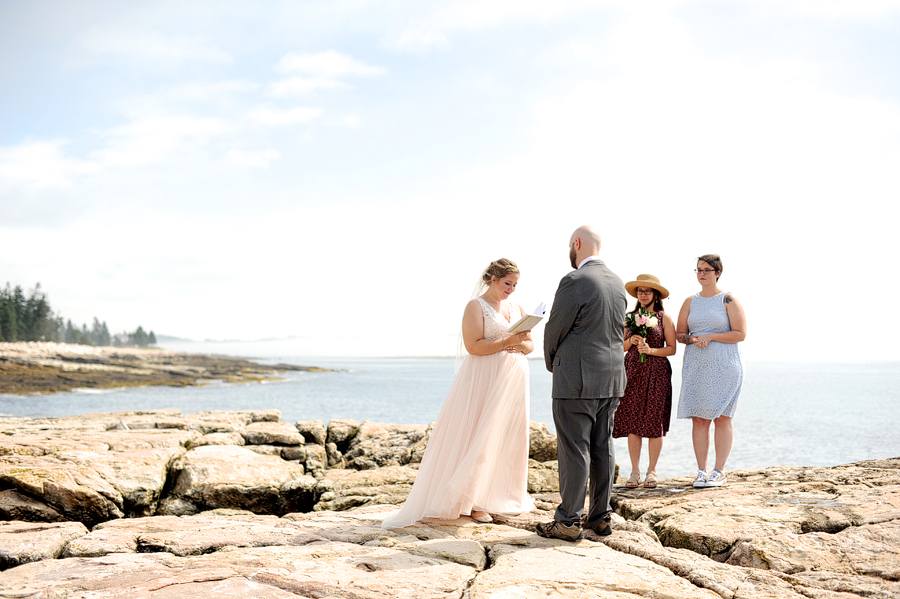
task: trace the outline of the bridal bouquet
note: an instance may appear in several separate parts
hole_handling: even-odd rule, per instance
[[[646,339],[651,329],[655,328],[658,324],[658,319],[654,314],[643,308],[639,308],[634,312],[626,314],[626,325],[633,335],[638,335]],[[647,354],[640,354],[639,361],[642,363],[646,362]]]

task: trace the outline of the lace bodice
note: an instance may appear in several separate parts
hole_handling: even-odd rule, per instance
[[[509,322],[483,299],[480,297],[477,298],[481,306],[484,319],[484,339],[497,339],[503,337],[508,336],[507,331],[511,324],[520,319],[522,315],[520,307],[516,304],[512,302],[503,302],[508,303],[510,315],[510,320]]]

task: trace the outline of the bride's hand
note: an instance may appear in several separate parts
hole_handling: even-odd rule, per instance
[[[514,340],[514,344],[519,344],[527,340],[530,332],[530,331],[525,331],[513,334],[508,337],[509,340]]]
[[[524,351],[521,345],[528,337],[529,331],[522,332],[513,334],[505,338],[504,343],[504,350],[511,353]]]

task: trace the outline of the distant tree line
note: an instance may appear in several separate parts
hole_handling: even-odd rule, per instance
[[[69,320],[64,321],[62,316],[53,312],[38,282],[27,296],[20,286],[11,287],[8,282],[5,288],[0,288],[0,341],[10,342],[19,341],[53,341],[98,346],[130,346],[147,347],[156,344],[157,340],[153,331],[145,332],[141,325],[132,333],[125,332],[116,334],[110,333],[105,321],[101,322],[95,316],[91,329],[85,323],[79,328]]]

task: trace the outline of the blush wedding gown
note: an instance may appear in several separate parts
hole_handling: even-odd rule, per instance
[[[501,351],[487,356],[465,355],[437,418],[412,490],[401,510],[382,521],[382,528],[399,528],[413,524],[424,518],[455,519],[478,509],[497,514],[516,514],[534,509],[534,502],[527,492],[527,473],[529,446],[529,374],[525,354]],[[484,319],[484,338],[495,339],[506,336],[510,323],[479,297]],[[516,304],[510,303],[511,322],[521,317],[521,311]]]

